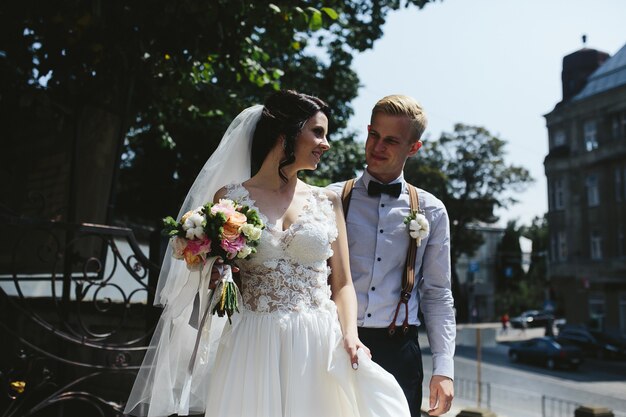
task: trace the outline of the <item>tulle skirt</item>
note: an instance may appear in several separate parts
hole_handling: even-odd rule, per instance
[[[314,311],[287,314],[244,312],[238,315],[232,326],[227,326],[222,336],[208,384],[206,417],[393,417],[410,416],[409,410],[403,392],[393,377],[368,357],[361,349],[358,353],[359,365],[357,370],[352,369],[349,356],[343,347],[341,331],[335,314],[328,311]]]
[[[286,313],[258,313],[245,310],[233,316],[232,326],[222,319],[210,315],[200,335],[190,323],[194,302],[170,304],[164,311],[126,405],[125,413],[141,416],[157,417],[206,413],[204,417],[410,417],[410,412],[404,394],[393,376],[371,360],[363,350],[358,351],[359,365],[357,370],[352,369],[349,356],[345,350],[335,308]]]

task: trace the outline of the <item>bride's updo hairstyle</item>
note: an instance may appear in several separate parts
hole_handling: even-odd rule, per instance
[[[320,111],[330,118],[330,110],[327,104],[319,98],[289,90],[281,90],[268,97],[264,105],[261,117],[258,122],[254,132],[251,153],[251,175],[256,174],[270,151],[275,145],[280,135],[285,135],[284,146],[285,158],[279,162],[278,173],[285,183],[287,179],[281,169],[295,161],[295,140],[307,121]]]

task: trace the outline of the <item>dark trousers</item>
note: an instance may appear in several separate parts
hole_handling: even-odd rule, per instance
[[[359,339],[370,349],[373,360],[394,376],[403,390],[408,402],[412,417],[421,417],[423,370],[421,352],[418,340],[417,326],[410,326],[408,333],[405,336],[399,326],[394,336],[389,336],[387,328],[358,328]]]

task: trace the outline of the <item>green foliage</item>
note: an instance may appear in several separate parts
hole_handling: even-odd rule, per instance
[[[26,1],[2,4],[0,10],[0,116],[17,110],[29,115],[33,92],[41,93],[51,108],[60,109],[78,120],[85,105],[105,109],[120,118],[122,136],[109,139],[120,143],[122,168],[118,179],[116,216],[141,222],[157,221],[167,213],[175,212],[197,172],[215,148],[230,120],[245,107],[263,101],[267,94],[279,88],[292,88],[324,98],[334,111],[330,126],[334,139],[351,136],[344,132],[352,112],[350,102],[356,97],[359,81],[351,66],[354,55],[371,47],[381,36],[387,13],[404,6],[424,6],[430,0],[382,1],[377,0],[279,1],[271,3],[224,0],[201,1],[177,0],[82,2],[71,0],[44,2]],[[344,165],[326,167],[325,174],[315,174],[315,181],[322,182],[352,176],[362,164],[357,153],[354,158],[343,154],[337,157]],[[6,120],[9,133],[20,131],[19,121]],[[343,150],[352,152],[354,148],[349,140]]]
[[[531,262],[527,277],[529,281],[536,282],[542,284],[547,285],[546,276],[547,278],[547,260],[549,240],[548,223],[546,215],[542,217],[535,217],[530,226],[526,226],[522,231],[522,235],[532,240],[532,247]]]
[[[498,247],[497,255],[496,280],[496,310],[500,312],[508,312],[518,314],[525,310],[540,308],[545,300],[545,291],[548,286],[546,280],[546,263],[545,254],[547,249],[548,237],[547,221],[545,217],[535,217],[530,226],[517,227],[515,222],[509,222],[504,235]],[[532,240],[533,244],[530,267],[528,273],[524,273],[521,267],[521,249],[519,243],[520,235]],[[510,277],[505,274],[507,268],[510,268]]]
[[[482,223],[495,223],[498,219],[494,214],[494,207],[507,207],[515,202],[514,195],[524,189],[527,184],[533,181],[528,171],[522,167],[508,164],[504,161],[506,141],[493,135],[484,128],[456,123],[453,133],[444,132],[436,141],[425,141],[416,158],[409,159],[405,167],[405,178],[410,182],[432,193],[443,201],[449,214],[451,230],[451,253],[453,292],[460,320],[464,322],[467,309],[466,296],[460,287],[456,266],[456,262],[462,254],[472,255],[484,243],[480,233],[467,227],[471,224]]]
[[[504,234],[497,247],[496,258],[496,290],[501,291],[507,289],[515,288],[524,278],[524,273],[521,266],[522,262],[522,253],[519,240],[522,234],[522,229],[517,227],[515,221],[509,221],[505,230]]]
[[[493,135],[484,128],[460,124],[456,124],[453,133],[444,132],[438,140],[432,142],[426,141],[417,157],[409,160],[405,168],[405,175],[408,181],[431,192],[443,201],[447,208],[452,228],[452,255],[454,260],[463,253],[471,256],[482,243],[482,239],[478,233],[467,229],[468,224],[480,222],[493,223],[499,219],[493,213],[494,207],[507,207],[516,202],[514,195],[524,189],[526,185],[533,181],[528,171],[522,167],[508,164],[504,161],[506,141]]]

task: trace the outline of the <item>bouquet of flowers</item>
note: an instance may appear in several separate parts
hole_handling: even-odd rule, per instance
[[[162,233],[170,238],[173,257],[185,261],[189,270],[201,270],[211,257],[219,257],[229,264],[235,259],[246,259],[252,254],[256,252],[256,246],[265,227],[257,212],[249,207],[241,205],[229,199],[220,199],[218,203],[208,203],[184,214],[179,222],[170,216],[163,219],[164,228]],[[223,278],[222,283],[213,293],[212,298],[217,292],[220,297],[212,312],[222,317],[226,314],[229,319],[235,311],[239,312],[237,302],[237,288],[230,273],[227,278]]]

